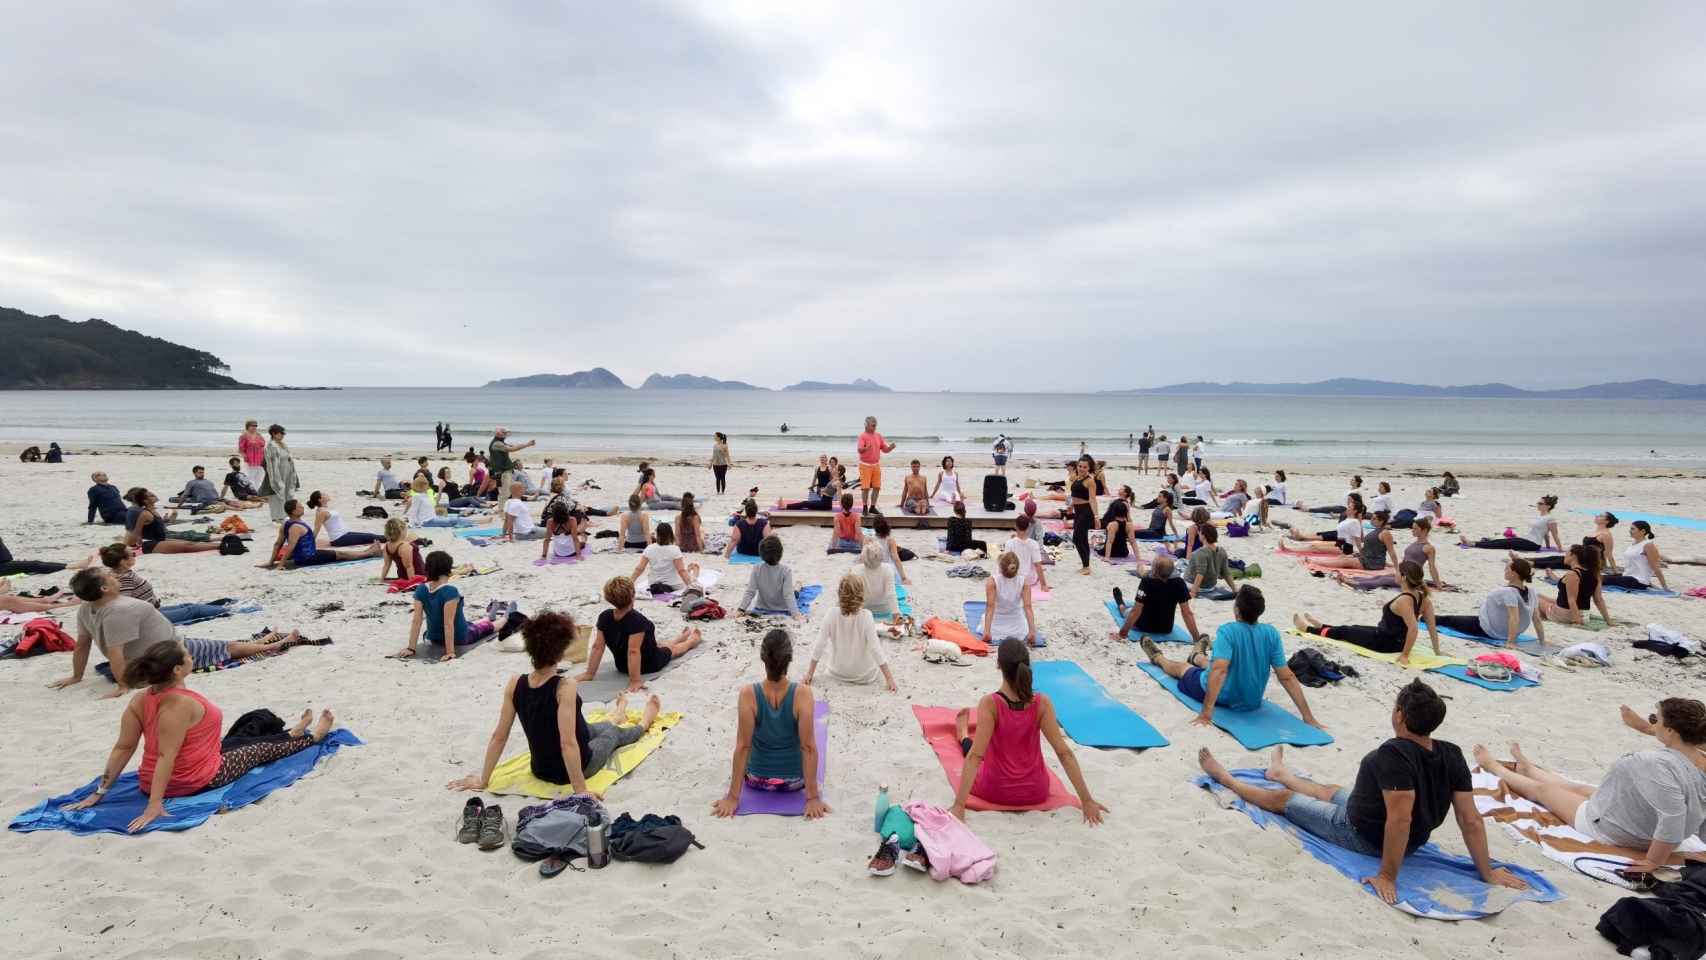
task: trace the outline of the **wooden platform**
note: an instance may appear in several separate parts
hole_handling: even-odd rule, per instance
[[[918,529],[946,529],[951,514],[940,512],[940,508],[928,516],[903,513],[896,507],[883,509],[882,515],[894,530]],[[804,510],[773,510],[768,513],[770,525],[778,527],[800,525],[830,527],[834,524],[835,513],[828,511]],[[991,512],[983,510],[981,506],[967,503],[966,514],[973,527],[979,529],[1011,529],[1018,510]],[[866,513],[861,516],[862,527],[871,527],[876,516]]]

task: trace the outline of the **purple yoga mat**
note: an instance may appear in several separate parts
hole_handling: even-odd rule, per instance
[[[743,783],[739,804],[735,812],[736,816],[762,814],[785,816],[803,816],[806,802],[805,791],[780,792],[755,790]],[[828,702],[818,701],[814,705],[814,737],[817,747],[818,759],[817,782],[821,790],[825,777],[827,762],[827,729],[829,706]]]
[[[538,566],[569,564],[578,562],[587,556],[590,548],[583,548],[578,554],[568,557],[551,556],[534,560],[533,565]]]

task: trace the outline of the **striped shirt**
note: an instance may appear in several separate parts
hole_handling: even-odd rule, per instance
[[[160,607],[160,601],[147,580],[137,575],[131,569],[117,573],[116,579],[119,586],[119,591],[122,596],[130,597],[147,602],[156,608]]]

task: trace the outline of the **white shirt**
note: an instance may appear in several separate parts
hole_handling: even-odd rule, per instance
[[[1369,501],[1369,509],[1371,513],[1377,511],[1384,510],[1390,513],[1392,512],[1392,499],[1390,494],[1378,494]]]
[[[436,514],[436,503],[434,495],[430,491],[422,493],[410,493],[405,514],[407,522],[413,526],[419,526],[432,519]]]
[[[1363,533],[1363,524],[1361,520],[1352,518],[1346,518],[1337,525],[1337,535],[1340,542],[1354,545],[1361,540]]]
[[[892,616],[898,612],[894,575],[889,564],[881,564],[874,569],[866,567],[862,560],[853,564],[853,571],[860,576],[865,588],[865,608],[875,615]]]
[[[530,510],[526,503],[519,499],[511,498],[505,503],[504,512],[513,519],[512,534],[516,536],[525,536],[531,534],[536,526],[532,518]]]
[[[1624,574],[1650,586],[1656,578],[1645,551],[1646,546],[1649,541],[1643,541],[1628,548],[1624,555]]]
[[[862,608],[850,616],[844,615],[837,608],[823,620],[819,637],[812,650],[811,659],[814,663],[822,663],[827,674],[841,680],[854,683],[873,683],[881,677],[880,668],[887,664],[886,654],[879,642],[875,622],[871,612]]]
[[[648,564],[648,577],[651,583],[664,585],[675,590],[683,589],[686,585],[675,567],[675,561],[683,557],[679,547],[673,544],[668,545],[653,543],[645,548],[642,554]]]
[[[1283,505],[1287,503],[1287,498],[1286,483],[1276,482],[1270,486],[1267,493],[1267,497],[1270,501]]]
[[[324,533],[328,541],[335,541],[348,533],[349,529],[338,511],[327,509],[323,527]]]
[[[992,644],[1010,637],[1025,638],[1030,631],[1025,617],[1022,596],[1025,583],[1021,575],[1008,578],[997,573],[992,579],[995,586],[996,600],[990,635],[986,640]],[[976,624],[975,628],[981,630],[982,624]]]
[[[1200,441],[1193,443],[1191,449],[1192,455],[1200,460],[1203,450],[1203,445]]]
[[[377,475],[377,481],[379,488],[379,492],[385,492],[398,489],[401,485],[393,472],[387,469],[381,469]]]
[[[1010,552],[1019,558],[1020,567],[1018,577],[1026,584],[1034,584],[1038,581],[1034,567],[1042,562],[1042,547],[1036,540],[1014,536],[1003,545],[1002,552]]]
[[[1546,545],[1548,531],[1553,521],[1550,514],[1537,514],[1529,527],[1529,539],[1544,549]]]
[[[1159,441],[1152,447],[1157,458],[1164,461],[1168,459],[1172,452],[1172,445],[1165,441]]]
[[[1212,484],[1208,481],[1200,481],[1194,488],[1195,497],[1206,502],[1214,500]]]

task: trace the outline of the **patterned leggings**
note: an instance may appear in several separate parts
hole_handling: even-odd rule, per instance
[[[213,789],[228,785],[255,768],[302,751],[315,744],[311,736],[304,734],[286,739],[266,742],[250,743],[222,752],[221,764],[216,774],[204,789]]]

